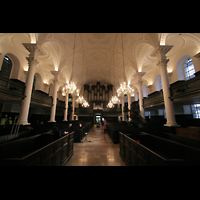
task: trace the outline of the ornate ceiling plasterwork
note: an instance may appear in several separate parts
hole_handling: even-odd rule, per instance
[[[146,72],[143,78],[148,80],[150,76],[157,69],[156,62],[157,58],[150,56],[151,52],[161,43],[168,45],[173,45],[172,50],[167,55],[171,58],[183,49],[193,46],[200,50],[200,33],[172,33],[123,33],[124,51],[124,62],[123,63],[122,41],[121,33],[77,33],[76,36],[74,60],[73,78],[74,82],[79,84],[77,87],[87,83],[96,82],[96,80],[103,81],[107,84],[115,84],[115,87],[118,88],[121,80],[123,79],[123,64],[124,64],[127,81],[133,81],[133,74],[139,70]],[[0,46],[7,44],[19,50],[22,54],[22,56],[26,57],[28,53],[21,43],[25,41],[28,43],[35,38],[37,42],[45,52],[47,54],[38,57],[40,70],[50,74],[53,67],[57,67],[61,74],[64,80],[69,79],[72,67],[74,40],[75,33],[37,33],[33,34],[25,33],[0,33]],[[83,62],[83,49],[84,51],[84,65]],[[113,63],[113,50],[114,52],[114,66]],[[83,65],[83,74],[82,71],[82,63]]]

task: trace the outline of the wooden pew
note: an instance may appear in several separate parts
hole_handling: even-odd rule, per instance
[[[163,154],[161,155],[158,153],[149,148],[144,145],[138,143],[131,138],[124,134],[120,132],[120,155],[125,162],[127,166],[171,166],[184,165],[185,161],[183,159],[179,158],[174,158],[172,155],[171,157]]]
[[[124,124],[122,123],[107,123],[107,131],[110,137],[114,144],[120,143],[119,142],[119,132],[123,132],[123,133],[128,135],[134,138],[134,139],[138,139],[139,135],[141,131],[145,131],[147,129],[145,128],[140,128],[128,126],[125,122]]]
[[[69,133],[64,136],[60,137],[59,139],[55,139],[54,134],[55,133],[49,132],[48,133],[40,134],[33,136],[6,143],[0,145],[0,165],[7,166],[7,165],[16,166],[56,166],[63,165],[70,159],[73,154],[73,132]]]
[[[200,140],[186,137],[181,136],[174,134],[164,132],[156,131],[158,132],[150,131],[144,131],[146,132],[152,135],[153,135],[163,138],[177,142],[188,146],[200,149]]]
[[[187,127],[189,128],[176,128],[176,134],[180,136],[191,138],[195,139],[199,139],[200,141],[200,127],[195,127],[197,128],[191,127],[193,128],[189,127],[191,128]]]
[[[155,136],[145,133],[141,133],[140,136],[140,143],[146,147],[156,152],[160,155],[164,155],[168,157],[179,158],[185,160],[185,164],[183,165],[190,166],[199,166],[200,164],[200,149],[196,148],[170,140]]]

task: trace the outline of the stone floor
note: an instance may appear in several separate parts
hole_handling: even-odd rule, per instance
[[[74,154],[71,159],[70,159],[66,165],[67,166],[126,166],[119,154],[120,149],[119,144],[113,144],[108,134],[106,132],[105,136],[105,140],[104,138],[103,129],[101,126],[100,128],[92,127],[88,133],[87,138],[84,138],[82,143],[74,143]]]

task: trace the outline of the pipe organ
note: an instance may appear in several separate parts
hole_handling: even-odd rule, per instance
[[[98,104],[99,101],[100,105],[103,101],[104,102],[106,106],[106,104],[111,98],[113,94],[113,85],[110,84],[106,86],[105,85],[101,85],[98,81],[96,85],[91,85],[91,86],[87,84],[84,85],[84,98],[89,102],[93,102],[94,104],[94,102]]]

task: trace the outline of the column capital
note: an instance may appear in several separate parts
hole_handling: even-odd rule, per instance
[[[30,67],[30,63],[32,63],[36,65],[39,64],[38,60],[33,57],[26,57],[27,60]]]
[[[195,55],[193,56],[196,58],[200,58],[200,52]]]
[[[160,59],[158,60],[166,59],[166,54],[170,51],[173,46],[171,45],[158,45],[150,55],[150,56],[154,57],[158,57]]]
[[[37,59],[37,56],[40,55],[45,55],[46,54],[39,45],[34,43],[35,44],[29,43],[22,43],[25,48],[30,52],[29,57],[33,57]]]
[[[51,72],[54,76],[54,81],[58,82],[59,71],[51,71]]]
[[[140,83],[142,83],[142,78],[145,74],[147,72],[137,72],[132,76],[136,78],[137,82],[137,84]],[[138,80],[137,81],[137,79],[138,79]]]
[[[162,60],[157,62],[156,65],[159,67],[167,67],[167,63],[169,62],[169,59],[162,59]]]

